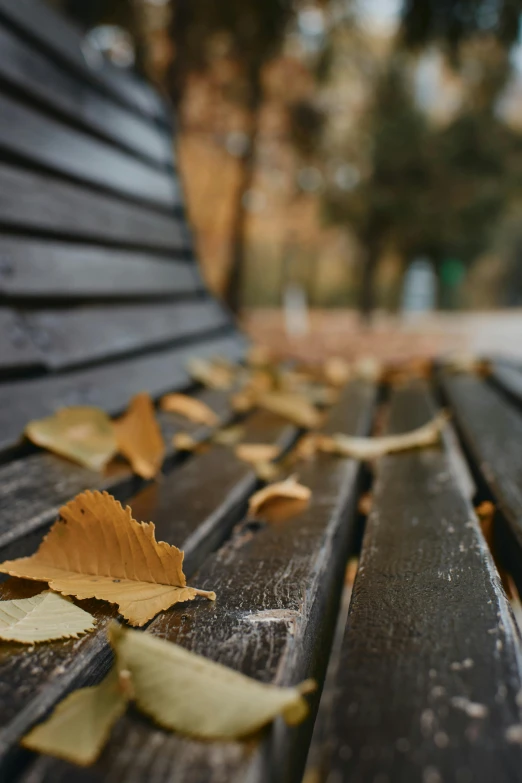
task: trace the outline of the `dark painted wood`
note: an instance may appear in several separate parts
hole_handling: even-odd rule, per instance
[[[293,518],[278,524],[253,527],[248,522],[238,527],[230,540],[206,562],[192,580],[199,585],[214,585],[218,597],[214,605],[194,604],[189,609],[175,608],[157,617],[148,630],[262,681],[291,684],[311,675],[321,680],[325,669],[351,537],[360,468],[356,462],[324,456],[296,466],[302,481],[313,489],[310,508]],[[120,721],[98,764],[84,773],[86,781],[166,783],[175,779],[178,783],[240,781],[292,782],[299,781],[312,725],[311,719],[299,729],[287,730],[279,720],[260,745],[253,743],[197,743],[163,731],[131,713]],[[328,429],[364,434],[368,431],[376,392],[361,382],[354,384],[331,414]],[[77,779],[78,769],[61,762],[40,758],[22,779],[34,783],[63,783]]]
[[[501,388],[505,390],[511,397],[519,403],[522,403],[522,370],[515,364],[508,361],[498,361],[494,360],[492,364],[492,373],[491,380]]]
[[[99,93],[95,88],[58,66],[10,30],[0,26],[0,78],[10,85],[22,91],[33,100],[37,100],[51,109],[64,114],[73,123],[83,125],[87,131],[104,136],[110,141],[163,167],[172,165],[172,154],[168,153],[170,145],[166,143],[167,130],[154,125]]]
[[[139,113],[161,121],[165,116],[165,104],[159,96],[150,86],[133,75],[122,71],[87,47],[80,32],[73,26],[46,4],[37,0],[0,0],[0,15],[25,34],[29,41],[41,48],[44,52],[53,56],[63,66]]]
[[[0,113],[2,120],[0,127],[0,149],[6,154],[13,154],[40,166],[44,166],[60,174],[104,189],[122,194],[127,197],[168,209],[180,204],[180,193],[179,184],[168,171],[162,172],[131,155],[72,127],[67,126],[55,119],[4,94],[0,96]]]
[[[148,208],[125,202],[113,196],[93,192],[79,185],[61,181],[48,175],[22,169],[0,162],[0,224],[5,228],[16,231],[47,232],[72,239],[124,245],[133,249],[129,256],[130,264],[137,248],[144,248],[190,255],[191,243],[189,232],[183,220],[156,212]],[[77,258],[81,248],[70,244],[59,245],[42,239],[36,240],[0,237],[0,276],[2,287],[11,286],[11,268],[15,269],[20,266],[24,279],[41,271],[35,256],[40,245],[44,263],[66,269],[66,254],[70,253],[72,259]],[[104,248],[85,248],[81,263],[101,265],[106,252]],[[44,283],[32,283],[39,290],[46,290]],[[114,257],[108,253],[107,260]]]
[[[179,342],[232,326],[231,318],[217,301],[209,298],[190,302],[144,304],[98,305],[84,306],[76,308],[18,311],[18,320],[23,332],[32,343],[42,362],[50,370],[64,370],[91,362],[120,357],[129,353],[158,348],[170,343]],[[19,338],[18,333],[3,331],[1,349],[5,345],[13,349]],[[0,318],[16,318],[16,312],[0,308]],[[0,367],[4,366],[4,360],[0,357]]]
[[[191,381],[186,366],[189,359],[194,356],[226,355],[232,358],[240,358],[245,352],[245,341],[236,333],[220,337],[217,332],[215,338],[181,347],[151,352],[138,358],[114,361],[110,364],[54,376],[3,382],[0,386],[0,451],[14,447],[20,442],[25,425],[29,420],[52,414],[57,408],[72,405],[96,405],[112,413],[117,413],[125,408],[133,395],[146,389],[154,396],[188,385]]]
[[[445,449],[434,448],[383,458],[378,465],[372,509],[367,525],[341,656],[333,714],[332,735],[335,745],[330,767],[333,781],[356,783],[387,781],[434,783],[505,783],[519,780],[522,761],[521,745],[507,743],[506,731],[521,720],[516,700],[521,688],[520,651],[512,616],[473,509],[461,492]],[[414,388],[397,391],[392,396],[389,432],[402,432],[426,422],[433,413],[433,405],[421,384]]]
[[[245,509],[248,496],[256,485],[256,477],[250,466],[238,460],[232,451],[217,447],[213,451],[193,458],[169,474],[159,483],[148,487],[129,501],[136,517],[155,521],[157,538],[182,547],[186,551],[185,570],[189,577],[211,548],[219,544]],[[105,631],[108,621],[116,614],[105,603],[93,600],[81,603],[98,619],[98,630],[78,640],[38,645],[31,650],[10,644],[0,645],[0,691],[3,708],[0,712],[0,770],[13,763],[12,755],[20,737],[32,723],[44,714],[74,683],[87,682],[103,674],[109,660]],[[272,414],[258,413],[247,424],[248,436],[287,446],[297,431]],[[11,596],[21,585],[9,580],[2,585],[1,596]],[[33,538],[25,549],[28,554],[35,545]],[[182,611],[192,611],[193,605],[188,610],[185,604]]]
[[[16,312],[0,307],[0,372],[12,369],[19,370],[23,368],[43,367],[43,358],[24,326],[23,320]]]

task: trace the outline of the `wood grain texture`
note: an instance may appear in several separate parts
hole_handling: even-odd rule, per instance
[[[115,244],[131,247],[130,262],[138,248],[149,248],[161,251],[190,254],[191,246],[190,235],[183,220],[156,212],[151,209],[123,201],[113,196],[93,192],[79,185],[61,181],[55,178],[0,162],[0,223],[5,227],[21,231],[48,232],[73,239]],[[60,245],[42,239],[10,238],[0,237],[1,285],[7,289],[16,283],[16,267],[21,266],[23,281],[39,270],[37,252],[39,242],[44,263],[66,267],[66,253],[78,258],[79,246],[64,244],[62,253]],[[94,263],[93,258],[103,259],[104,248],[85,248],[86,265]],[[29,280],[37,290],[45,290],[45,283]],[[14,267],[15,282],[11,282]]]
[[[57,66],[54,62],[23,40],[13,31],[0,26],[0,77],[7,83],[53,110],[62,113],[73,123],[83,125],[88,132],[103,136],[118,146],[122,147],[163,167],[172,165],[172,154],[168,155],[169,145],[166,141],[167,130],[156,126],[107,98],[88,83],[75,77],[71,72]]]
[[[43,367],[43,361],[39,351],[24,327],[22,318],[14,311],[0,307],[0,376],[7,371],[15,369]]]
[[[92,362],[117,358],[129,353],[153,349],[172,342],[178,342],[233,325],[230,317],[216,300],[208,298],[192,302],[143,304],[95,305],[67,309],[15,311],[0,308],[0,317],[17,315],[23,331],[39,353],[44,365],[50,370],[62,370]]]
[[[137,358],[126,359],[97,367],[70,372],[66,374],[0,383],[0,451],[14,447],[19,443],[26,424],[29,420],[52,414],[57,408],[72,405],[93,405],[101,407],[112,414],[122,411],[134,394],[147,389],[153,397],[190,384],[190,378],[185,365],[192,356],[226,355],[238,359],[245,353],[246,341],[237,332],[221,336],[216,332],[215,338],[177,348],[153,352]]]
[[[368,521],[341,655],[331,730],[335,745],[330,764],[332,779],[357,783],[379,780],[432,783],[482,783],[519,781],[522,758],[521,746],[507,742],[506,731],[521,721],[516,699],[521,686],[520,652],[512,616],[472,508],[456,482],[447,453],[441,447],[411,453],[385,457],[379,463],[373,494],[373,507]],[[421,384],[392,394],[389,432],[400,432],[421,425],[431,417],[434,407]]]
[[[156,523],[156,538],[180,546],[186,552],[185,571],[189,578],[208,551],[222,540],[246,507],[248,495],[256,484],[256,478],[252,468],[236,459],[232,450],[217,448],[207,454],[193,458],[167,475],[161,483],[150,486],[129,500],[135,516]],[[19,645],[8,644],[0,646],[0,692],[4,708],[0,713],[0,775],[12,764],[19,737],[37,720],[75,683],[85,683],[103,675],[110,658],[104,630],[115,613],[106,603],[92,600],[80,603],[98,619],[98,630],[78,640],[39,645],[32,650],[21,649]],[[247,431],[254,437],[262,436],[270,442],[279,441],[283,447],[294,437],[295,429],[273,415],[264,413],[254,415]],[[6,597],[21,589],[25,583],[8,579],[2,587],[1,596]],[[35,543],[33,538],[27,540],[26,555]]]
[[[49,6],[37,0],[0,0],[0,14],[3,18],[22,32],[30,41],[47,54],[51,55],[62,65],[115,99],[133,109],[138,113],[160,121],[165,118],[165,105],[157,93],[147,84],[131,73],[124,72],[102,57],[95,57],[96,53],[86,47],[80,32]]]
[[[66,125],[40,111],[19,102],[4,94],[0,98],[0,112],[2,119],[0,126],[0,150],[21,157],[29,162],[48,168],[60,174],[125,196],[143,202],[148,202],[162,208],[171,208],[181,203],[179,184],[168,171],[162,172],[127,153],[72,127]]]
[[[309,676],[323,677],[352,530],[359,466],[354,461],[324,456],[298,466],[301,481],[313,489],[310,508],[283,523],[257,528],[247,522],[239,526],[230,540],[206,562],[193,579],[200,585],[214,584],[218,601],[210,608],[199,604],[186,611],[173,609],[154,620],[149,631],[263,681],[289,685]],[[176,779],[176,783],[262,781],[273,783],[300,780],[312,721],[290,731],[278,720],[261,743],[207,743],[190,741],[153,727],[149,722],[131,713],[121,720],[99,762],[86,772],[89,781],[166,783]],[[359,382],[352,387],[331,415],[329,429],[362,434],[368,431],[375,395],[373,389]],[[74,780],[78,769],[64,763],[42,758],[31,767],[23,781],[63,783]]]
[[[504,360],[496,360],[492,362],[492,373],[491,380],[497,385],[505,391],[518,403],[522,403],[522,370],[514,363]]]

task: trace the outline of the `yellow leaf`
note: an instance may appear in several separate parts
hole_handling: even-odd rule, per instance
[[[272,362],[272,356],[270,350],[265,346],[258,344],[251,346],[247,354],[247,363],[252,366],[257,367],[262,367],[268,365]]]
[[[177,450],[198,453],[204,453],[210,449],[210,445],[206,442],[202,442],[197,440],[190,434],[183,432],[179,432],[174,435],[172,441],[173,445]]]
[[[257,394],[253,389],[247,388],[233,395],[230,400],[232,409],[237,413],[247,413],[255,407],[257,400]]]
[[[79,635],[93,630],[95,621],[92,615],[76,606],[70,601],[53,592],[45,591],[33,597],[24,599],[16,599],[0,602],[0,638],[9,641],[15,641],[25,644],[29,644],[63,638],[75,638]]]
[[[208,388],[225,390],[231,388],[234,382],[234,373],[231,367],[223,364],[218,361],[211,361],[203,358],[195,357],[188,361],[188,369],[192,378]]]
[[[327,382],[337,387],[342,387],[347,383],[351,375],[351,369],[349,363],[339,357],[330,357],[325,362],[323,368],[324,376]]]
[[[58,410],[53,416],[29,422],[25,429],[25,434],[33,443],[74,461],[92,470],[102,470],[119,449],[111,420],[104,411],[95,407],[77,406]]]
[[[0,572],[23,578],[48,582],[51,588],[66,595],[73,595],[80,599],[95,597],[117,604],[122,615],[133,625],[142,625],[162,611],[179,602],[191,600],[198,594],[213,599],[216,595],[186,586],[186,579],[182,569],[183,552],[167,543],[155,541],[154,523],[139,523],[132,518],[130,507],[125,508],[108,493],[86,491],[60,509],[60,519],[55,523],[34,555],[0,564]]]
[[[314,681],[307,681],[296,687],[284,688],[264,684],[150,634],[129,630],[113,623],[108,634],[116,653],[118,669],[129,671],[138,707],[163,727],[199,738],[229,740],[251,735],[280,715],[291,725],[299,724],[308,714],[308,706],[302,695],[316,688]]]
[[[275,459],[280,455],[281,451],[280,447],[276,444],[243,443],[236,446],[235,453],[238,458],[244,461],[252,464],[270,462]]]
[[[225,446],[232,446],[238,443],[244,435],[245,430],[243,426],[239,425],[232,426],[217,430],[213,435],[212,439],[215,444]]]
[[[163,397],[160,402],[160,406],[162,410],[180,415],[194,422],[212,427],[217,426],[219,422],[219,419],[215,412],[207,405],[199,400],[184,394],[170,394]]]
[[[364,357],[361,357],[356,361],[353,369],[355,377],[370,382],[377,383],[381,379],[383,372],[383,366],[381,361],[374,357],[368,356]]]
[[[160,429],[155,417],[154,407],[150,396],[146,393],[140,393],[133,398],[125,415],[114,422],[119,451],[128,459],[134,472],[145,479],[153,478],[160,470],[163,460],[165,448]]]
[[[82,766],[87,766],[96,760],[109,736],[112,727],[126,710],[128,699],[120,687],[117,669],[114,667],[99,685],[80,689],[67,696],[55,709],[48,719],[31,730],[22,740],[22,745],[30,750],[55,756]]]
[[[311,428],[315,428],[320,424],[321,416],[315,407],[304,397],[298,394],[282,392],[269,392],[256,397],[256,403],[259,407],[281,416],[302,427]]]
[[[450,355],[445,361],[444,366],[446,371],[456,374],[461,373],[470,373],[485,377],[491,374],[491,362],[479,358],[471,354],[463,353]]]
[[[262,481],[266,483],[269,482],[274,482],[282,475],[282,469],[276,462],[257,462],[254,466],[256,476]]]
[[[311,490],[297,482],[293,475],[284,481],[272,484],[254,493],[249,500],[249,515],[262,518],[272,522],[284,520],[302,511],[308,506],[311,496]]]
[[[326,452],[362,460],[371,460],[390,453],[436,445],[440,440],[441,433],[447,421],[446,413],[440,413],[431,421],[419,428],[403,434],[369,438],[352,437],[341,434],[320,437],[317,441],[318,448]]]

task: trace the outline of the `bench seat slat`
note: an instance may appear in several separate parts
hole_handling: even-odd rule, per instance
[[[192,605],[190,612],[176,609],[155,618],[149,631],[267,683],[290,684],[312,675],[322,680],[352,533],[360,466],[354,461],[322,456],[297,466],[301,481],[312,488],[310,508],[290,520],[264,527],[255,533],[240,525],[232,539],[207,561],[194,578],[199,585],[213,585],[218,597],[214,606]],[[286,730],[279,720],[260,747],[252,743],[199,743],[162,731],[131,713],[121,720],[99,762],[89,770],[89,781],[119,783],[132,777],[135,783],[165,783],[175,776],[177,783],[236,781],[286,783],[300,779],[312,723],[311,719],[298,730]],[[367,434],[376,393],[369,385],[358,382],[350,388],[329,418],[328,430]],[[77,768],[55,760],[42,758],[31,767],[26,778],[41,783],[73,781]]]
[[[360,783],[385,779],[392,781],[450,781],[464,779],[479,783],[516,781],[521,769],[522,747],[507,742],[505,731],[520,720],[516,699],[521,686],[521,669],[518,639],[509,607],[473,510],[458,485],[447,453],[441,447],[382,458],[378,464],[377,477],[339,663],[330,731],[332,743],[331,774],[338,782]],[[392,397],[389,432],[402,432],[423,424],[432,416],[433,405],[422,385],[396,391]]]
[[[71,178],[121,194],[126,197],[153,204],[161,208],[180,206],[180,192],[177,182],[168,171],[161,172],[127,153],[58,121],[3,94],[0,98],[0,113],[2,120],[0,127],[0,150],[7,154],[12,154]]]
[[[52,414],[59,407],[74,405],[96,405],[114,414],[124,410],[133,394],[148,390],[153,397],[187,385],[191,382],[186,366],[189,359],[195,355],[203,356],[224,355],[237,360],[244,354],[245,341],[237,332],[200,343],[150,353],[142,357],[122,360],[108,365],[75,371],[60,375],[0,383],[0,451],[14,447],[20,442],[25,425],[29,420]]]
[[[173,251],[190,255],[191,247],[190,234],[183,220],[156,212],[149,208],[122,201],[113,196],[90,191],[77,184],[61,181],[53,177],[0,162],[0,224],[16,231],[47,232],[69,238],[131,246],[134,252],[139,248],[150,248],[165,252]],[[69,249],[65,243],[62,251],[60,245],[41,239],[0,237],[0,259],[12,255],[27,275],[38,273],[37,252],[40,246],[43,259],[57,257],[56,263],[66,264],[61,259]],[[85,247],[85,254],[103,259],[104,249]],[[8,286],[10,275],[0,268],[2,285]],[[45,284],[31,280],[38,290],[46,291]],[[71,254],[77,256],[80,248],[71,246]]]
[[[189,578],[211,548],[218,545],[243,512],[249,495],[258,481],[250,465],[239,461],[231,450],[217,447],[206,454],[195,457],[174,470],[160,483],[151,485],[129,501],[137,519],[144,512],[144,521],[155,521],[157,539],[175,544],[185,550],[184,570]],[[34,721],[39,719],[75,682],[84,683],[102,676],[108,664],[109,656],[105,633],[106,624],[117,614],[107,603],[91,600],[80,603],[96,616],[98,623],[96,631],[77,640],[52,642],[37,646],[30,651],[10,644],[0,646],[0,681],[3,685],[2,699],[7,707],[0,712],[0,771],[13,763],[12,756],[17,754],[17,744],[20,737]],[[284,448],[295,435],[296,429],[272,414],[258,412],[247,421],[247,436],[266,442],[280,442]],[[5,598],[14,590],[20,591],[20,584],[11,579],[4,583],[0,591]],[[25,548],[17,552],[28,554],[37,547],[41,536],[40,532],[36,540],[35,536],[25,539]],[[1,551],[2,559],[12,551],[8,548]]]
[[[167,130],[153,125],[105,97],[87,83],[61,69],[50,60],[23,41],[13,31],[0,26],[0,77],[11,85],[53,109],[62,112],[76,124],[83,124],[88,132],[99,134],[116,144],[149,159],[157,165],[165,167],[172,165],[172,143],[167,134]]]

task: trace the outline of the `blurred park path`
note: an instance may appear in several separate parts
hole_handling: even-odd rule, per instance
[[[243,327],[254,340],[267,345],[278,355],[288,355],[314,360],[329,355],[340,355],[348,358],[369,355],[392,361],[419,356],[435,356],[452,351],[486,354],[491,353],[522,357],[522,309],[498,312],[450,313],[410,316],[406,319],[384,314],[376,314],[371,327],[363,327],[356,311],[326,310],[314,310],[310,312],[308,334],[287,337],[283,311],[264,309],[245,312],[242,321]]]

